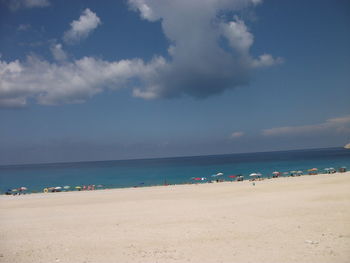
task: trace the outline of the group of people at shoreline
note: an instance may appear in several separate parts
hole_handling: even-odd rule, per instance
[[[208,183],[217,182],[217,183],[227,181],[244,181],[245,179],[244,175],[240,174],[234,175],[228,175],[229,180],[224,179],[224,174],[220,172],[211,176],[208,180],[206,177],[192,177],[190,183],[199,183],[200,181]],[[60,192],[75,191],[88,191],[106,189],[108,188],[102,185],[85,185],[81,186],[75,186],[73,189],[69,186],[47,187],[43,189],[44,193]],[[251,181],[261,180],[275,178],[290,176],[298,176],[305,175],[303,171],[298,171],[282,172],[274,171],[271,176],[269,175],[264,177],[261,173],[251,173],[249,176]],[[21,195],[29,193],[27,187],[21,187],[12,189],[8,189],[4,194],[7,195]],[[346,172],[346,167],[343,166],[337,169],[332,167],[323,169],[323,174],[332,174],[337,172],[342,173]],[[319,170],[316,168],[312,168],[307,170],[307,175],[315,175],[319,174]],[[33,191],[30,193],[37,193],[37,191]],[[167,183],[163,185],[170,185]],[[139,187],[138,185],[133,187]],[[144,183],[141,184],[144,186]]]

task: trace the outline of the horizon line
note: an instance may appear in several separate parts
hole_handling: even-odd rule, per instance
[[[6,167],[17,166],[30,166],[59,165],[79,163],[92,163],[105,162],[128,161],[140,161],[145,160],[168,159],[190,158],[199,157],[223,156],[243,154],[266,153],[295,151],[312,150],[332,149],[339,148],[345,148],[341,146],[334,146],[332,147],[310,148],[295,149],[285,150],[260,151],[248,152],[231,153],[211,154],[195,155],[173,156],[162,157],[138,158],[115,159],[101,160],[86,160],[78,161],[56,162],[52,162],[30,163],[24,163],[4,164],[0,164],[0,168]]]

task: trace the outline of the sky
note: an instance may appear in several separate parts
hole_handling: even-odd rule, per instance
[[[345,0],[312,0],[306,1],[284,0],[107,0],[103,1],[81,0],[0,0],[0,165],[12,164],[128,159],[221,154],[331,147],[341,147],[350,141],[350,2]]]

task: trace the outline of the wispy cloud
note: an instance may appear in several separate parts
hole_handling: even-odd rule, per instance
[[[296,126],[286,126],[267,129],[262,130],[262,134],[265,136],[277,136],[300,135],[307,135],[315,133],[334,131],[340,133],[350,133],[350,116],[345,116],[343,117],[333,118],[329,119],[322,123],[308,125]]]
[[[244,136],[244,132],[239,132],[241,131],[237,132],[233,132],[230,136],[231,139],[234,139],[239,138],[243,136]]]
[[[49,6],[50,4],[49,0],[5,0],[5,2],[12,11],[15,11],[19,9],[26,8],[40,8]]]
[[[18,31],[26,31],[30,29],[31,27],[31,25],[29,24],[20,24],[17,28]]]
[[[83,39],[87,38],[91,32],[95,30],[101,23],[101,21],[99,17],[93,12],[88,8],[82,12],[82,13],[78,20],[75,20],[71,22],[71,28],[67,31],[64,34],[63,40],[67,43],[69,44],[73,44],[78,42]]]

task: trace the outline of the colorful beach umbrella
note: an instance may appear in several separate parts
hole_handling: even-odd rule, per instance
[[[238,176],[234,175],[229,175],[229,178],[236,178]]]

